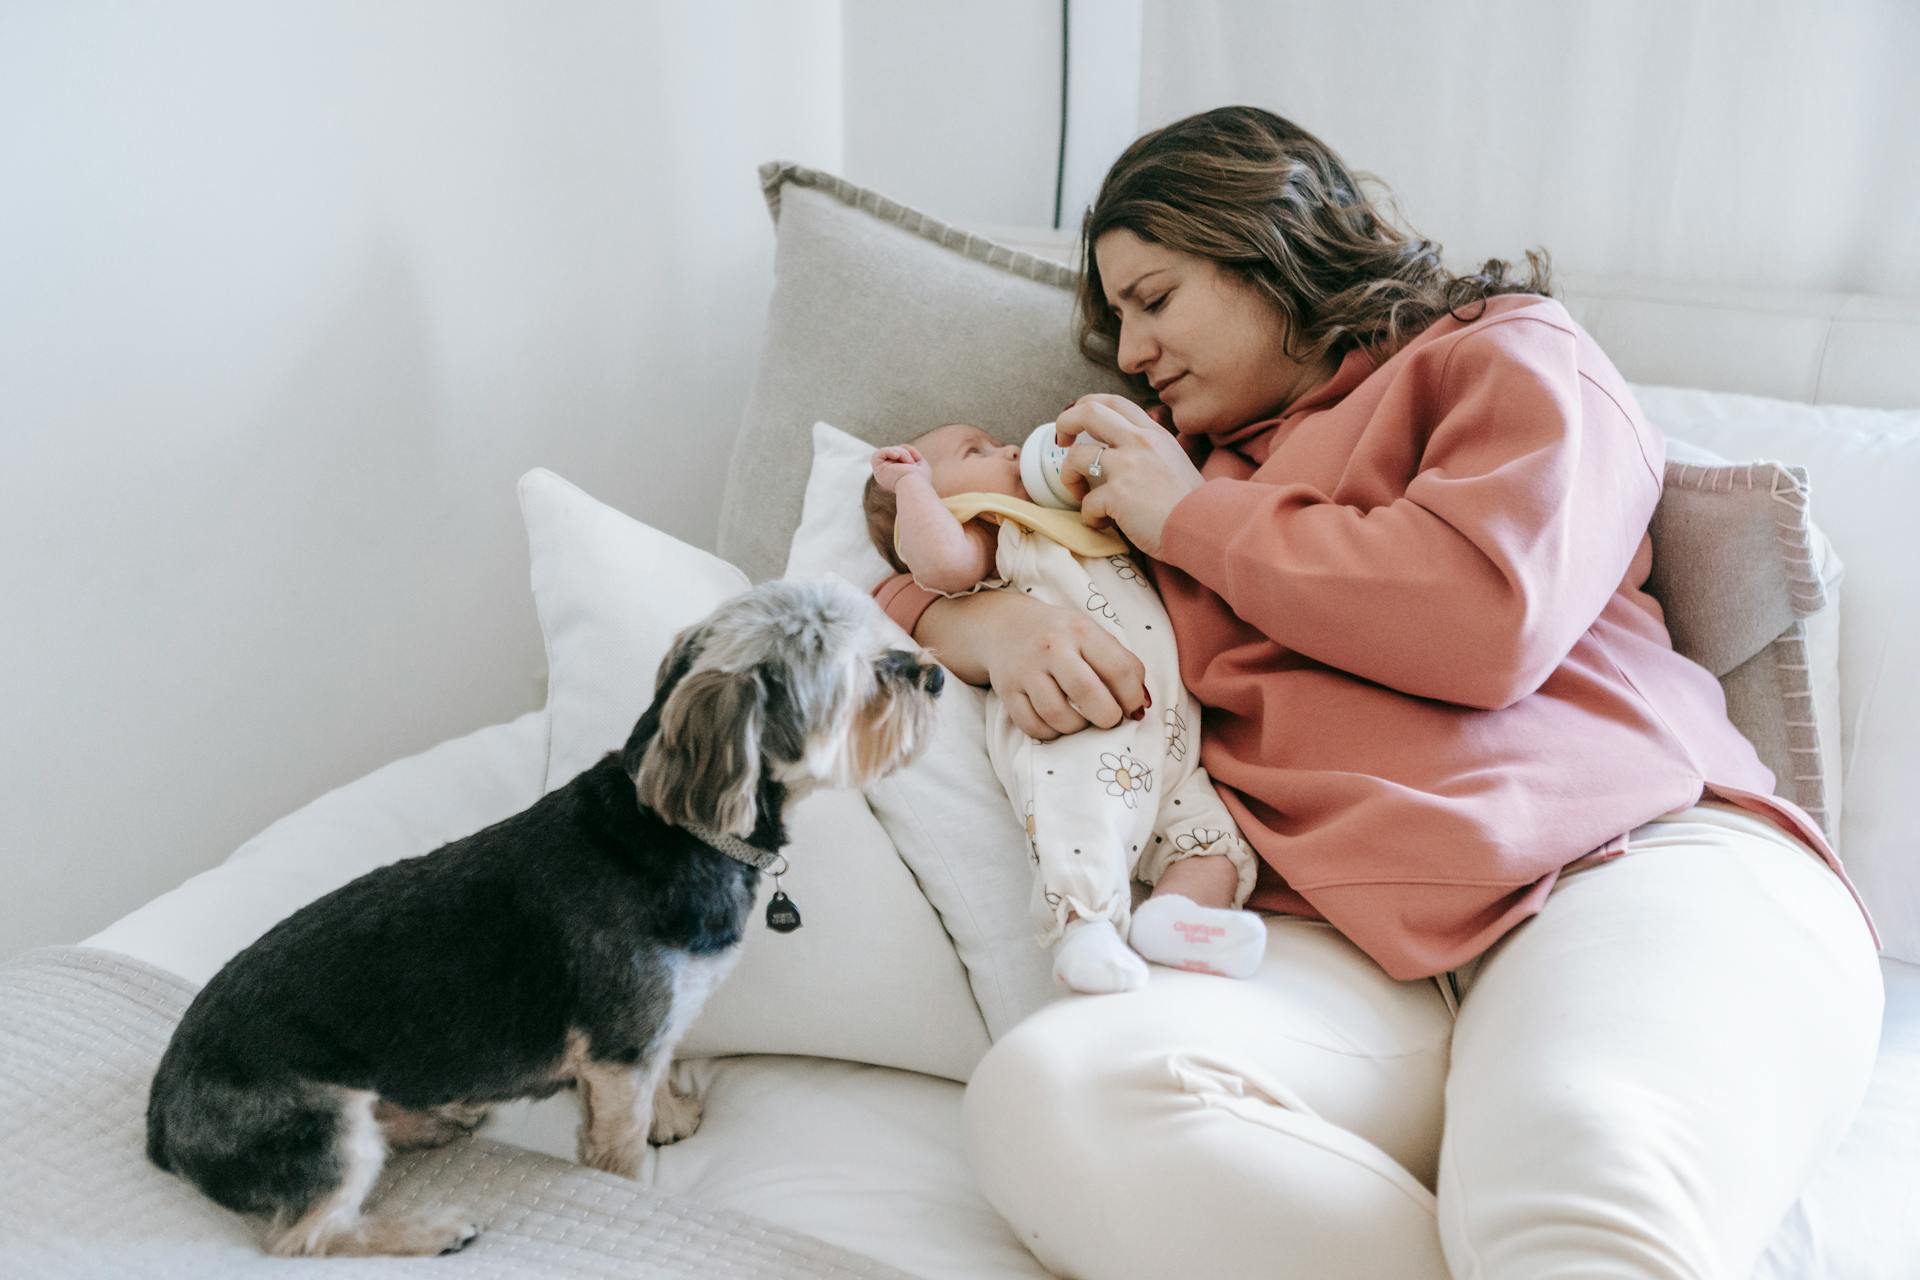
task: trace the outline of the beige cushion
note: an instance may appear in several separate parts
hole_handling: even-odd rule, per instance
[[[769,164],[760,173],[776,223],[776,276],[758,379],[739,434],[721,517],[720,551],[758,579],[781,571],[802,512],[815,421],[831,421],[866,443],[889,443],[950,420],[973,421],[1011,442],[1082,393],[1123,388],[1116,375],[1086,363],[1071,340],[1073,274],[1066,265],[994,244],[834,177],[792,165]],[[1775,491],[1775,472],[1754,472],[1755,485],[1711,490],[1724,474],[1682,472],[1655,524],[1657,586],[1679,649],[1713,669],[1728,692],[1730,718],[1754,740],[1781,780],[1783,792],[1823,818],[1825,789],[1820,768],[1800,765],[1809,713],[1794,679],[1802,618],[1822,616],[1813,589],[1788,567],[1813,537],[1809,528],[1794,546],[1770,542],[1779,498],[1793,499],[1794,484]],[[989,1028],[997,1034],[1022,1008],[1044,997],[1022,958],[1016,982],[1004,962],[978,959],[1003,954],[1004,851],[979,845],[998,841],[997,818],[974,829],[914,817],[963,811],[999,815],[1006,803],[960,761],[933,756],[893,779],[873,807],[921,881],[958,946]],[[973,751],[972,741],[956,736],[946,752]],[[972,778],[965,797],[952,789],[961,778]]]
[[[732,458],[720,522],[719,552],[757,580],[779,574],[799,519],[809,469],[811,425],[826,420],[871,443],[892,443],[954,420],[977,424],[1012,442],[1083,393],[1124,390],[1117,376],[1084,360],[1070,338],[1073,273],[1062,265],[993,244],[826,174],[786,163],[762,166],[763,189],[776,222],[775,280],[757,376]]]
[[[1651,525],[1656,553],[1648,590],[1662,601],[1675,647],[1711,671],[1721,681],[1730,716],[1775,775],[1777,793],[1796,802],[1837,839],[1840,778],[1828,769],[1838,725],[1818,716],[1806,621],[1819,613],[1836,619],[1840,562],[1809,517],[1809,481],[1806,469],[1771,461],[1732,463],[1682,441],[1670,441],[1664,491]]]

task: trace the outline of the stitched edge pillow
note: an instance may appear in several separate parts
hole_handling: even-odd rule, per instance
[[[984,692],[951,678],[942,696],[938,728],[926,752],[912,765],[867,789],[867,800],[950,935],[989,1033],[996,1039],[1027,1015],[1063,992],[1051,977],[1051,957],[1035,940],[1029,908],[1033,877],[1026,840],[986,752]],[[823,421],[813,426],[814,453],[801,522],[789,550],[788,576],[815,566],[832,566],[857,587],[869,591],[892,572],[870,543],[860,505],[872,446]]]
[[[1829,581],[1837,588],[1842,566],[1808,516],[1809,485],[1805,470],[1767,461],[1733,463],[1682,441],[1670,441],[1662,495],[1651,522],[1655,556],[1647,589],[1662,602],[1674,648],[1707,668],[1721,683],[1730,717],[1775,776],[1775,792],[1806,810],[1837,844],[1840,778],[1827,764],[1838,725],[1820,723],[1804,620],[1829,608]]]
[[[937,918],[859,792],[815,792],[789,809],[786,889],[803,914],[803,928],[781,936],[762,923],[773,877],[764,875],[738,965],[707,1004],[679,1048],[681,1058],[756,1053],[814,1055],[905,1069],[965,1081],[989,1043],[963,968]],[[656,670],[674,635],[749,585],[738,569],[597,501],[550,471],[535,469],[520,479],[519,494],[528,534],[535,602],[549,656],[549,791],[624,742],[651,696]]]
[[[1817,706],[1828,648],[1837,630],[1838,694],[1838,745],[1844,766],[1845,802],[1839,813],[1839,850],[1880,931],[1884,955],[1920,964],[1920,855],[1910,803],[1913,779],[1920,771],[1920,665],[1920,576],[1913,573],[1911,549],[1920,543],[1920,412],[1797,403],[1736,393],[1637,385],[1632,390],[1648,418],[1672,436],[1734,457],[1771,457],[1804,469],[1811,480],[1810,515],[1846,562],[1845,590],[1838,592],[1838,612],[1824,611],[1807,619]]]

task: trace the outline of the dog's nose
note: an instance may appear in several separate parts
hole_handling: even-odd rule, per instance
[[[877,669],[881,677],[900,681],[905,685],[921,687],[930,694],[937,695],[943,687],[945,677],[943,669],[935,662],[927,661],[924,654],[892,649],[880,659]]]

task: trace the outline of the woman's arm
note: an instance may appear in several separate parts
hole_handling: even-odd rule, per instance
[[[1506,707],[1533,692],[1559,666],[1633,568],[1660,492],[1663,444],[1657,434],[1580,372],[1575,333],[1534,317],[1489,324],[1453,347],[1436,385],[1439,415],[1403,497],[1369,510],[1334,502],[1310,485],[1213,479],[1181,499],[1165,524],[1159,557],[1219,594],[1242,618],[1276,641],[1320,662],[1408,693],[1486,709]]]
[[[947,599],[922,590],[907,575],[895,575],[874,592],[885,611],[959,678],[971,684],[992,686],[1017,727],[1035,739],[1048,740],[1093,726],[1111,728],[1124,716],[1140,720],[1148,703],[1144,666],[1117,639],[1081,612],[1050,605],[1015,592],[995,591]]]

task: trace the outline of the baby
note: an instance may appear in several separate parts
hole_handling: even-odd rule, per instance
[[[1015,727],[997,696],[989,695],[988,753],[1025,829],[1036,874],[1034,905],[1042,946],[1053,946],[1055,978],[1076,991],[1096,993],[1135,990],[1148,979],[1144,960],[1195,971],[1245,978],[1258,968],[1267,934],[1256,915],[1240,909],[1254,885],[1255,862],[1198,760],[1198,710],[1181,682],[1172,625],[1158,596],[1115,533],[1091,528],[1077,511],[1041,507],[1029,500],[1020,475],[1019,446],[999,444],[979,426],[951,424],[874,453],[864,501],[870,535],[885,559],[929,590],[949,595],[1000,585],[1090,613],[1143,661],[1153,721],[1143,711],[1110,730],[1094,728],[1043,743]],[[1233,868],[1235,889],[1208,903],[1157,890],[1134,911],[1131,881],[1157,884],[1168,865],[1191,857]]]

